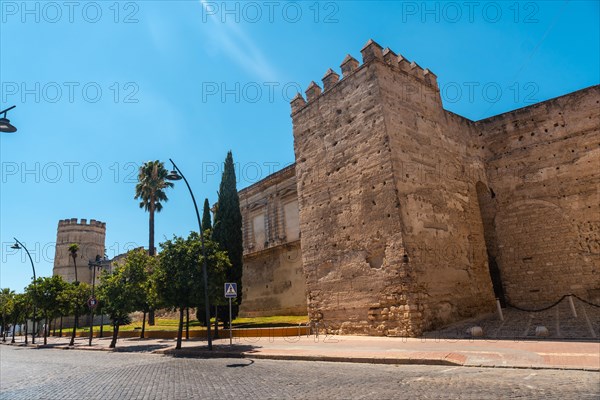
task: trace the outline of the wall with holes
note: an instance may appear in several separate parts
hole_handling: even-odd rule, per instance
[[[489,185],[493,192],[493,214],[498,250],[498,264],[508,302],[523,307],[540,307],[556,301],[564,294],[573,293],[589,300],[599,302],[600,295],[600,87],[596,86],[525,108],[493,117],[475,123],[482,136],[481,144],[486,164]]]

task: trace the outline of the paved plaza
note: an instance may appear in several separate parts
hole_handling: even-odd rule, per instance
[[[27,348],[14,346],[0,346],[0,399],[59,399],[63,400],[74,399],[245,399],[326,399],[459,398],[483,399],[494,398],[594,399],[600,395],[598,372],[589,371],[482,368],[447,366],[391,365],[240,359],[214,359],[176,358],[157,354]]]

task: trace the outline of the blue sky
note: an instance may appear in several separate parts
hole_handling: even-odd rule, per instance
[[[0,137],[1,184],[0,199],[0,286],[21,290],[32,278],[28,260],[10,249],[14,235],[31,249],[39,276],[51,276],[58,219],[78,217],[107,222],[106,252],[112,257],[132,246],[147,245],[147,216],[133,198],[137,166],[148,160],[173,158],[186,175],[198,199],[216,200],[221,164],[228,150],[232,150],[238,166],[239,189],[294,161],[289,99],[315,79],[318,83],[328,68],[338,69],[347,52],[360,60],[360,50],[369,37],[437,74],[445,108],[475,120],[531,104],[600,83],[599,3],[595,1],[485,2],[368,2],[352,1],[268,2],[174,1],[104,2],[17,2],[1,0],[0,5],[0,108],[17,105],[7,116],[20,130]],[[156,220],[157,241],[197,228],[193,208],[187,192],[181,183],[168,193],[170,200]]]

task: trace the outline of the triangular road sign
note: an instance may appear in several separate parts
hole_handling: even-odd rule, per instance
[[[237,284],[235,283],[225,283],[225,297],[228,298],[233,298],[237,297]]]

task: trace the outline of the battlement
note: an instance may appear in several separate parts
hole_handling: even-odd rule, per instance
[[[312,80],[305,92],[306,100],[299,92],[291,101],[292,115],[314,102],[326,94],[340,83],[344,82],[357,71],[366,65],[372,62],[380,62],[386,64],[394,70],[412,77],[419,83],[432,88],[437,91],[439,90],[437,83],[437,76],[427,68],[423,68],[413,61],[411,62],[401,55],[397,54],[389,48],[383,49],[378,43],[371,39],[361,48],[362,61],[362,65],[355,58],[348,54],[344,59],[340,66],[342,77],[330,67],[322,78],[323,88]]]
[[[73,218],[69,219],[59,220],[59,230],[61,227],[70,226],[80,226],[97,227],[105,229],[106,227],[106,223],[94,219],[90,219],[88,224],[88,219],[81,219],[79,223],[77,218]]]

